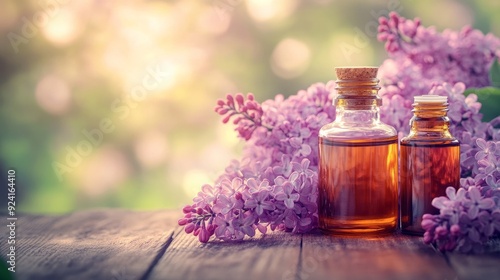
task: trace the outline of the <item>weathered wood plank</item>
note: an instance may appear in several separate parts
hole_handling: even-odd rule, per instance
[[[446,254],[452,267],[453,267],[459,276],[459,279],[464,280],[500,279],[500,239],[491,240],[484,253],[467,255],[456,253],[450,253]]]
[[[229,279],[427,279],[500,279],[500,241],[496,240],[485,254],[470,255],[448,254],[449,266],[444,255],[423,244],[420,238],[398,234],[380,237],[362,238],[328,236],[317,233],[302,235],[278,232],[238,242],[221,242],[213,241],[207,244],[200,244],[196,237],[184,234],[176,224],[179,211],[136,212],[125,210],[102,209],[75,213],[62,216],[39,216],[27,215],[19,217],[16,230],[17,261],[15,279]],[[0,255],[5,256],[8,250],[6,239],[8,228],[3,226],[0,230]]]
[[[175,215],[171,212],[137,212],[122,210],[96,210],[79,212],[63,216],[35,216],[27,215],[18,217],[16,232],[16,279],[139,279],[146,273],[149,267],[175,230]],[[3,257],[7,251],[7,242],[3,237],[8,236],[3,226],[1,230],[0,252]]]
[[[301,264],[296,279],[401,279],[456,279],[456,274],[447,263],[444,256],[422,243],[420,238],[397,234],[381,237],[363,238],[328,236],[317,234],[303,235]]]
[[[296,275],[299,260],[301,236],[282,232],[277,232],[238,242],[226,242],[212,241],[206,244],[200,244],[196,237],[179,232],[174,239],[164,256],[154,269],[150,279],[235,279],[243,280],[248,279],[281,279],[289,275]]]

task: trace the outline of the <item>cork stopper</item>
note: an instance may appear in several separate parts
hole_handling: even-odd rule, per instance
[[[342,80],[368,80],[375,79],[377,75],[378,69],[378,67],[360,66],[362,67],[336,67],[335,70],[337,77],[337,79]]]
[[[373,106],[381,106],[382,101],[377,94],[380,87],[378,84],[377,74],[378,68],[374,67],[363,66],[361,67],[339,67],[335,68],[337,77],[335,90],[336,88],[338,95],[335,101],[335,105],[350,108],[358,108],[356,109],[370,108]]]

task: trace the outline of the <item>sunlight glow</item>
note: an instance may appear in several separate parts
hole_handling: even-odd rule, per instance
[[[358,35],[351,29],[345,29],[343,30],[339,30],[332,34],[329,41],[330,46],[330,60],[335,65],[350,65],[355,66],[368,65],[374,61],[374,50],[372,45],[369,41],[360,45]]]
[[[85,164],[83,167],[83,171],[80,179],[81,183],[80,187],[82,192],[87,195],[96,197],[104,195],[109,192],[118,188],[120,183],[124,181],[130,174],[130,167],[127,159],[123,153],[114,147],[103,147],[96,152]]]
[[[72,11],[68,9],[62,9],[57,12],[54,17],[50,17],[45,25],[43,25],[43,32],[46,38],[54,44],[60,46],[67,45],[71,43],[81,34],[83,27],[81,21],[77,20],[77,15]]]
[[[272,57],[271,63],[272,69],[275,74],[283,78],[288,79],[294,78],[301,75],[309,66],[311,58],[311,52],[309,47],[303,42],[296,39],[290,38],[286,38],[278,43],[273,52]]]
[[[35,96],[37,103],[42,109],[51,114],[56,115],[61,115],[67,112],[71,104],[71,95],[70,90],[67,83],[59,77],[55,75],[49,74],[42,78],[38,83],[35,90]]]
[[[295,11],[298,5],[299,4],[297,0],[247,0],[246,3],[249,15],[256,21],[261,22],[267,21],[275,19],[281,19],[286,18],[292,15]]]
[[[231,21],[231,16],[224,14],[219,14],[215,8],[206,8],[201,14],[197,22],[198,29],[204,33],[216,35],[222,34],[227,31],[230,25]]]
[[[19,13],[19,11],[16,5],[11,1],[5,1],[7,2],[2,2],[2,8],[0,12],[0,31],[9,30],[11,30],[15,24]]]
[[[193,197],[197,195],[201,188],[201,186],[211,181],[207,174],[201,170],[197,169],[192,169],[190,170],[185,172],[182,185],[184,191],[189,197]]]
[[[144,167],[149,168],[158,166],[163,163],[166,159],[168,154],[168,148],[165,135],[161,132],[156,130],[152,131],[144,132],[136,141],[134,147],[134,151],[137,158],[140,164]]]

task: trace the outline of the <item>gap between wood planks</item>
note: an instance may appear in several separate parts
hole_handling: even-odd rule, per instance
[[[297,267],[285,279],[328,279],[324,277],[338,276],[339,278],[345,278],[349,275],[358,279],[362,276],[370,275],[376,278],[384,279],[399,279],[406,275],[408,279],[469,279],[485,279],[480,277],[494,279],[498,274],[500,266],[495,265],[499,260],[500,250],[498,244],[494,255],[485,255],[473,256],[449,254],[443,254],[431,246],[425,245],[419,240],[399,234],[389,237],[381,242],[359,239],[350,239],[313,234],[297,234],[298,256],[294,261],[288,260],[286,264]],[[164,273],[176,268],[168,264],[172,253],[177,254],[174,241],[184,239],[183,227],[177,227],[169,234],[144,273],[140,279],[143,280],[164,278],[170,274]],[[354,269],[350,262],[355,261],[362,265]],[[195,246],[194,250],[204,250],[204,248]],[[259,243],[260,239],[255,239],[251,241]],[[389,267],[393,262],[397,268]],[[242,250],[248,252],[247,246]],[[380,261],[379,257],[388,260]],[[165,270],[165,264],[170,268]],[[480,267],[481,271],[475,268]]]
[[[300,234],[300,243],[299,258],[297,266],[297,270],[296,272],[295,279],[301,279],[300,276],[302,274],[303,258],[302,256],[303,252],[303,234]]]
[[[167,239],[160,249],[155,257],[144,274],[140,279],[141,280],[147,280],[151,274],[156,265],[158,264],[160,260],[165,254],[167,250],[167,249],[173,241],[175,237],[177,237],[182,231],[182,229],[183,228],[179,227],[173,231],[172,232],[167,238]]]
[[[157,254],[153,260],[148,267],[148,268],[140,279],[141,280],[145,280],[149,279],[153,271],[156,267],[160,261],[167,253],[169,246],[173,243],[174,239],[179,238],[182,233],[183,235],[183,227],[176,227],[167,238],[165,242],[162,245]],[[304,268],[304,256],[303,252],[304,238],[304,234],[300,234],[299,252],[298,257],[296,264],[297,269],[295,270],[295,274],[289,279],[307,279],[314,275],[307,271],[307,268]],[[440,252],[435,248],[429,245],[435,252],[437,256],[438,255],[445,259],[446,266],[450,269],[455,270],[449,259],[447,255]],[[253,242],[258,242],[258,240],[253,240]]]

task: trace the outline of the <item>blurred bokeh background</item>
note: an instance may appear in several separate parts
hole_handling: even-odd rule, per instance
[[[58,1],[54,0],[2,0],[0,11],[0,169],[3,179],[10,167],[16,170],[18,212],[61,213],[94,207],[123,207],[135,209],[177,208],[190,201],[202,184],[213,182],[233,157],[238,157],[242,146],[231,126],[221,124],[220,119],[213,111],[216,100],[229,92],[253,92],[260,102],[279,93],[289,96],[315,82],[325,82],[333,78],[333,66],[378,65],[387,57],[382,44],[376,41],[377,17],[395,9],[406,17],[420,17],[424,25],[434,25],[439,30],[446,28],[459,29],[467,23],[483,31],[500,35],[500,2],[488,0],[476,1],[372,1],[350,0],[182,0],[177,1],[131,0]]]

